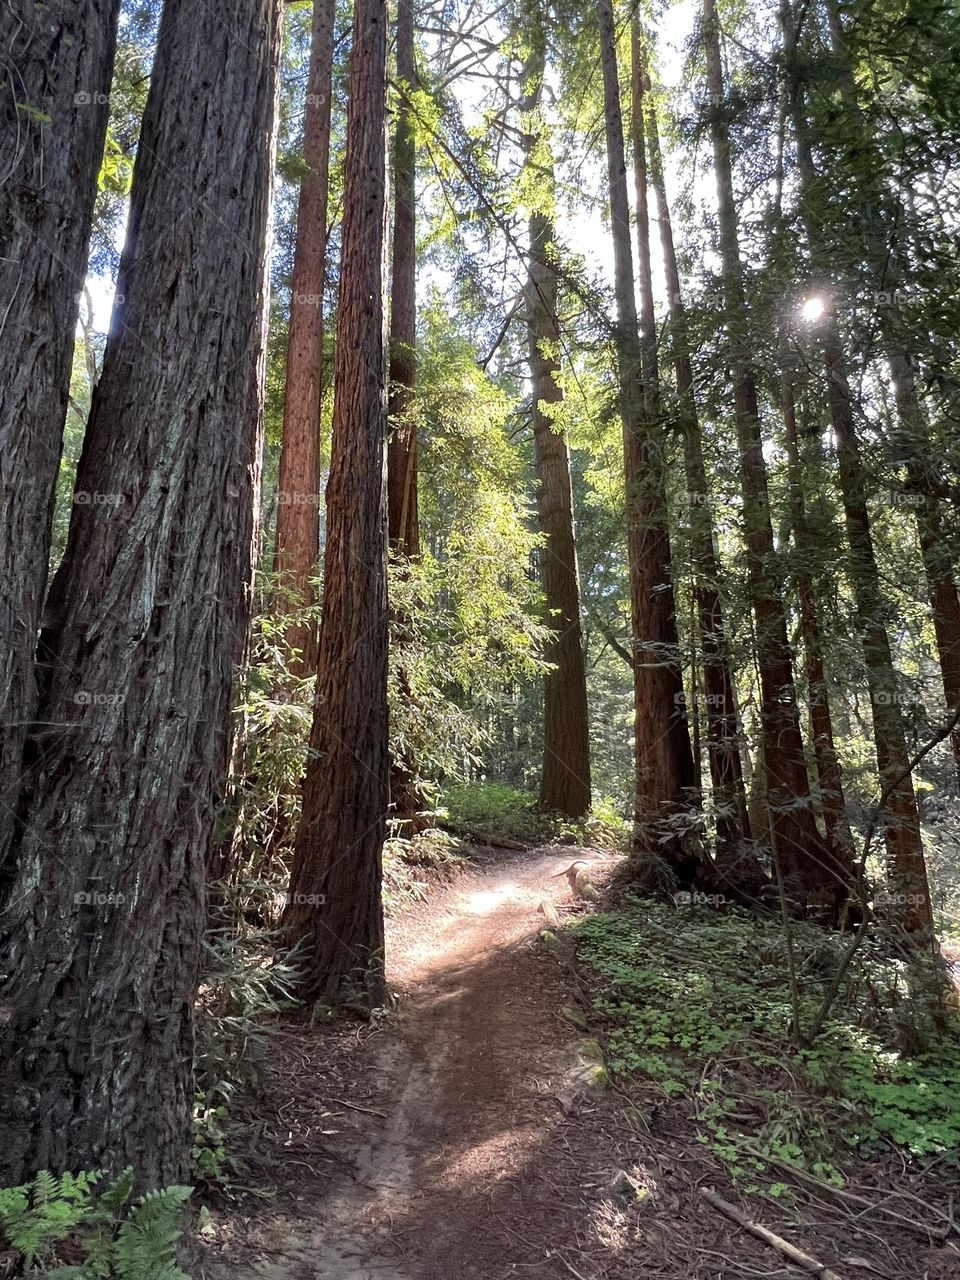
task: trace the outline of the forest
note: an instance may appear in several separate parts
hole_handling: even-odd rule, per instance
[[[954,0],[5,0],[0,23],[0,1276],[122,1280],[802,1280],[948,1280],[960,1276],[960,286],[960,8]]]

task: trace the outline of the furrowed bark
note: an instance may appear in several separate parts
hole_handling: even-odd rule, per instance
[[[120,0],[56,1],[43,5],[14,0],[0,8],[0,42],[6,68],[0,93],[0,172],[4,180],[0,206],[0,614],[0,900],[14,871],[7,858],[14,835],[24,744],[36,703],[34,661],[47,578],[56,485],[67,406],[80,296],[84,285],[90,232],[107,121]]]
[[[205,862],[225,773],[233,666],[244,645],[249,612],[261,444],[266,234],[270,199],[280,7],[272,0],[239,0],[229,13],[166,0],[134,174],[128,239],[122,255],[116,307],[77,475],[76,496],[66,555],[53,583],[41,648],[41,690],[33,743],[34,762],[19,848],[19,869],[5,923],[9,980],[1,1081],[0,1163],[4,1182],[19,1182],[35,1171],[133,1167],[141,1189],[183,1181],[189,1168],[194,1000],[203,923]]]
[[[546,66],[546,38],[542,11],[536,1],[526,9],[524,35],[530,50],[524,70],[524,110],[529,113],[523,143],[528,167],[536,163],[537,190],[541,193],[542,207],[533,211],[529,219],[529,250],[526,307],[539,525],[546,542],[541,553],[541,578],[552,637],[544,655],[555,667],[544,677],[544,751],[539,800],[541,807],[579,820],[589,811],[591,800],[589,726],[573,495],[568,445],[550,415],[550,406],[562,404],[563,394],[559,382],[558,280],[554,258],[554,225],[549,211],[553,202],[554,170],[539,114]]]
[[[668,820],[691,804],[694,774],[686,716],[673,593],[670,576],[670,549],[661,445],[655,423],[649,416],[649,394],[643,375],[643,354],[636,309],[622,118],[613,13],[610,0],[597,0],[604,93],[606,140],[617,315],[615,338],[620,382],[620,403],[623,422],[628,544],[631,590],[632,630],[635,646],[636,831],[638,847],[666,857],[683,879],[695,876],[699,859],[686,853]]]
[[[356,0],[350,75],[340,300],[337,336],[331,466],[328,484],[324,592],[311,748],[284,927],[291,942],[301,943],[302,997],[311,1002],[353,1002],[370,1008],[385,997],[381,887],[388,786],[386,524],[385,434],[386,418],[383,283],[387,13],[385,0]]]
[[[314,0],[310,56],[304,118],[303,157],[306,168],[300,183],[285,378],[284,410],[279,468],[274,570],[278,581],[277,610],[292,613],[315,604],[314,580],[319,552],[319,506],[320,498],[319,443],[324,333],[323,310],[328,195],[335,0]],[[300,676],[313,672],[316,659],[316,628],[304,620],[291,623],[284,636],[293,674]]]

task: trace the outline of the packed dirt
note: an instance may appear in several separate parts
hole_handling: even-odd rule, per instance
[[[625,1099],[608,1086],[578,1008],[578,978],[563,947],[541,941],[546,901],[566,919],[589,908],[573,901],[563,870],[576,856],[590,860],[590,873],[601,886],[617,861],[596,851],[554,846],[486,859],[390,923],[389,952],[397,1009],[374,1025],[283,1029],[278,1040],[270,1114],[253,1146],[249,1192],[215,1205],[199,1233],[205,1249],[190,1271],[199,1280],[560,1280],[769,1278],[791,1280],[808,1274],[704,1205],[697,1188],[706,1184],[735,1199],[685,1120],[652,1088]],[[820,1251],[847,1276],[936,1277],[960,1274],[960,1257],[953,1248],[926,1251],[903,1239],[904,1252],[865,1249],[859,1234],[842,1224],[821,1234],[805,1225],[798,1243]]]

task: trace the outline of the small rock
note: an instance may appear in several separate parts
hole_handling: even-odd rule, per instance
[[[579,1010],[572,1006],[564,1006],[561,1010],[561,1016],[579,1030],[586,1032],[589,1030],[589,1022],[585,1015]]]

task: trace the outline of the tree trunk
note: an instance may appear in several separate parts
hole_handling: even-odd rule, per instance
[[[274,568],[278,587],[277,609],[282,613],[306,610],[315,604],[314,580],[319,550],[319,442],[324,331],[323,317],[335,8],[334,0],[314,0],[310,56],[304,119],[303,156],[306,168],[302,177],[298,205],[285,378],[284,410],[280,456]],[[284,636],[292,672],[300,677],[314,671],[316,657],[316,630],[305,618],[289,625]]]
[[[0,596],[0,899],[9,885],[8,851],[13,838],[25,736],[35,710],[34,658],[47,577],[55,493],[67,407],[80,296],[86,274],[88,243],[108,113],[120,0],[55,1],[44,5],[15,0],[0,10],[0,41],[7,70],[0,93],[0,173],[4,174],[0,218]]]
[[[899,690],[886,624],[887,613],[875,557],[866,496],[866,485],[855,425],[853,405],[839,325],[833,306],[829,305],[820,327],[829,410],[836,443],[837,461],[850,553],[849,567],[872,707],[873,727],[881,789],[885,799],[885,834],[889,879],[897,918],[907,931],[931,929],[932,917],[918,809],[909,767],[910,756],[899,701]],[[810,215],[816,173],[809,142],[802,83],[797,76],[792,19],[781,9],[790,75],[789,89],[800,180],[801,203],[810,255],[816,272],[824,277],[828,267],[821,249],[822,230]]]
[[[530,244],[526,296],[526,307],[539,525],[545,542],[540,554],[541,580],[552,637],[544,655],[554,666],[544,677],[544,752],[539,801],[542,808],[579,820],[589,812],[591,800],[590,749],[584,649],[570,459],[566,438],[552,418],[550,407],[562,404],[563,394],[558,381],[560,333],[557,316],[558,290],[552,217],[546,211],[553,206],[554,172],[540,116],[543,82],[546,71],[546,42],[542,9],[536,0],[526,8],[524,36],[529,50],[524,70],[523,107],[528,116],[523,141],[527,166],[534,164],[534,156],[547,157],[537,163],[534,187],[542,204],[529,215]]]
[[[224,781],[233,663],[243,648],[249,613],[261,444],[266,230],[270,205],[279,8],[272,0],[238,0],[227,23],[219,11],[166,0],[134,174],[128,239],[121,258],[117,304],[80,461],[67,552],[53,583],[41,645],[40,696],[34,740],[34,770],[19,843],[19,868],[7,922],[11,979],[2,1076],[2,1181],[18,1182],[35,1171],[133,1167],[141,1188],[182,1181],[188,1171],[192,1078],[193,1009],[202,932],[205,858]]]
[[[931,446],[927,420],[918,395],[912,363],[888,307],[879,308],[880,331],[893,385],[899,425],[899,443],[906,467],[908,490],[919,500],[914,507],[922,559],[932,613],[947,712],[952,715],[960,706],[960,593],[957,586],[956,555],[943,531],[943,520],[935,475],[927,465]],[[882,203],[863,192],[860,219],[864,244],[880,285],[894,293],[899,286],[900,254],[895,236],[888,236],[876,214]],[[839,12],[833,0],[826,5],[832,49],[837,60],[840,95],[857,126],[851,145],[861,150],[872,146],[851,68]],[[950,735],[959,780],[960,778],[960,726]],[[878,182],[883,169],[878,159],[873,171]]]
[[[394,201],[390,313],[387,469],[388,541],[399,568],[420,556],[418,473],[418,434],[415,416],[416,348],[416,144],[414,120],[408,96],[416,84],[413,0],[398,0],[396,10],[396,63],[398,86],[392,157]],[[390,761],[390,819],[408,833],[423,827],[425,796],[412,750],[407,746]],[[413,696],[409,676],[401,657],[396,674],[400,697],[409,702]],[[394,614],[393,630],[401,645],[408,631],[406,618]]]
[[[694,771],[687,724],[670,567],[670,550],[663,465],[656,423],[649,418],[649,399],[643,376],[643,358],[635,303],[625,155],[612,0],[597,0],[604,93],[605,122],[617,316],[615,335],[624,436],[627,535],[635,664],[636,840],[639,849],[664,855],[683,880],[694,877],[700,860],[683,852],[678,832],[668,826],[671,817],[691,805]]]
[[[899,422],[899,449],[905,460],[908,492],[912,499],[933,622],[947,714],[952,717],[960,708],[960,595],[957,588],[955,552],[944,532],[944,519],[935,479],[937,463],[933,457],[925,416],[918,397],[914,373],[902,348],[890,336],[886,346]],[[960,725],[950,735],[957,775],[960,782]]]
[[[393,146],[394,216],[392,258],[389,363],[388,526],[391,551],[408,558],[416,558],[420,551],[418,499],[417,428],[412,415],[416,374],[416,152],[414,122],[406,93],[416,84],[413,8],[413,0],[396,0],[396,64],[399,87]]]
[[[799,617],[799,627],[803,645],[812,736],[822,810],[828,843],[835,859],[845,868],[849,882],[853,882],[854,846],[846,810],[842,775],[836,750],[815,590],[809,567],[816,562],[819,553],[808,524],[804,499],[804,465],[797,424],[795,385],[786,344],[782,338],[780,347],[781,369],[781,402],[784,421],[789,495],[790,521],[798,563],[794,577]]]
[[[717,14],[715,0],[704,0],[704,38],[718,204],[718,219],[729,354],[732,370],[747,560],[748,590],[754,619],[760,684],[763,751],[769,809],[770,840],[788,890],[827,909],[835,908],[839,885],[833,860],[816,827],[809,789],[781,584],[776,569],[766,467],[740,252]]]
[[[388,780],[387,669],[388,629],[386,581],[385,364],[383,281],[387,13],[385,0],[356,0],[350,73],[341,275],[336,352],[331,466],[328,484],[324,590],[315,705],[300,824],[284,924],[291,942],[301,944],[302,995],[309,1001],[352,1001],[369,1008],[383,1000],[384,989],[381,883]]]
[[[730,656],[719,586],[721,570],[715,544],[708,485],[685,312],[666,189],[656,109],[652,102],[645,114],[650,155],[650,181],[656,195],[665,281],[669,301],[670,333],[676,381],[679,427],[682,436],[689,525],[693,556],[694,592],[703,658],[708,751],[714,809],[716,817],[718,866],[722,874],[737,877],[736,863],[743,855],[743,844],[751,838],[740,751],[741,738],[734,671]],[[635,130],[642,125],[642,107],[636,106]]]
[[[827,384],[850,553],[849,566],[872,706],[872,716],[881,789],[885,796],[885,835],[888,863],[888,876],[898,920],[907,931],[932,929],[932,907],[929,895],[918,810],[909,765],[910,758],[899,702],[899,690],[884,618],[886,612],[872,542],[862,462],[853,419],[853,409],[837,321],[832,311],[824,318],[823,345]]]

